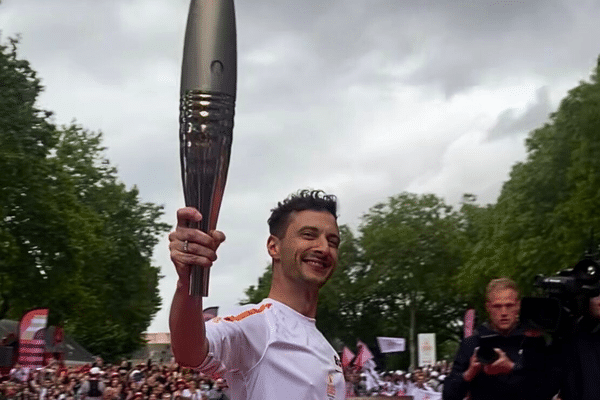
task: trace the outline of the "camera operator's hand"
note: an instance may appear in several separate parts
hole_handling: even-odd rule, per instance
[[[472,381],[475,377],[481,370],[483,365],[478,361],[477,354],[477,350],[476,348],[473,354],[470,359],[470,363],[468,368],[463,374],[463,379],[467,382],[468,382]]]
[[[497,353],[499,357],[496,361],[491,364],[487,365],[483,367],[484,373],[491,375],[500,375],[507,374],[511,372],[514,366],[514,362],[507,356],[505,352],[498,348],[494,348],[495,352]]]

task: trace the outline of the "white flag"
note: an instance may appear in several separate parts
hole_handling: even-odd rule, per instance
[[[400,352],[405,351],[405,338],[381,337],[377,337],[377,341],[380,348],[381,353]]]
[[[420,333],[417,335],[418,343],[418,365],[421,366],[434,365],[436,362],[436,342],[435,333]]]

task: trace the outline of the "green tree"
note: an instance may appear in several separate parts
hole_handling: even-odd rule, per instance
[[[364,216],[360,231],[361,235],[360,242],[368,268],[364,277],[366,284],[365,292],[371,297],[369,303],[377,305],[380,331],[371,333],[379,335],[388,332],[393,336],[400,335],[408,338],[412,365],[414,365],[416,332],[435,332],[440,343],[456,337],[456,327],[465,308],[464,303],[453,286],[451,279],[461,265],[461,250],[464,239],[461,227],[461,215],[439,198],[431,194],[421,195],[403,193],[373,207]]]
[[[251,304],[256,304],[258,303],[268,296],[270,289],[272,277],[272,265],[268,264],[262,276],[258,278],[258,283],[256,286],[252,285],[247,288],[244,292],[246,296],[246,298],[239,302],[240,305]]]
[[[159,268],[151,264],[152,252],[160,236],[168,230],[168,225],[159,221],[163,207],[141,201],[137,188],[128,189],[117,180],[116,169],[104,158],[101,134],[88,131],[74,124],[59,128],[50,121],[51,113],[37,108],[35,102],[43,87],[27,61],[17,58],[17,40],[10,40],[8,45],[0,45],[0,168],[7,173],[0,174],[0,290],[2,297],[2,317],[19,318],[25,310],[34,307],[50,307],[51,323],[64,323],[65,329],[91,351],[109,359],[132,352],[143,343],[141,336],[158,310],[161,302],[158,290]]]
[[[508,181],[504,184],[497,203],[491,207],[479,226],[481,235],[474,246],[460,274],[460,283],[472,298],[478,298],[483,304],[483,289],[489,279],[500,276],[511,276],[519,283],[525,294],[532,293],[534,278],[537,274],[549,275],[574,264],[580,259],[589,244],[589,231],[600,232],[600,217],[596,211],[600,205],[600,120],[597,113],[600,108],[599,60],[589,82],[580,82],[562,101],[557,111],[551,114],[548,122],[530,133],[526,141],[527,159],[513,167]]]

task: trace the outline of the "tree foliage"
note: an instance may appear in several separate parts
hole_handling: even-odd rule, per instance
[[[532,292],[534,277],[538,274],[548,275],[573,265],[579,260],[590,244],[590,231],[600,232],[600,215],[596,211],[600,205],[600,85],[598,79],[600,69],[600,60],[589,82],[582,82],[563,99],[557,111],[550,115],[549,122],[530,133],[526,141],[527,159],[513,166],[509,180],[504,184],[497,203],[488,209],[484,218],[479,220],[479,237],[461,272],[460,279],[462,287],[474,297],[483,298],[482,288],[489,279],[502,275],[514,277],[526,293]]]
[[[374,205],[364,217],[360,230],[360,244],[367,269],[363,275],[366,303],[378,311],[370,322],[372,326],[378,326],[378,331],[371,331],[371,338],[374,343],[374,336],[395,336],[407,338],[408,342],[414,341],[416,333],[435,332],[440,343],[456,337],[456,322],[464,311],[464,303],[453,288],[452,277],[461,265],[461,249],[464,241],[461,225],[461,215],[441,199],[432,194],[421,195],[403,193],[389,198],[387,202]],[[411,323],[414,329],[411,333]]]
[[[248,304],[256,304],[258,303],[268,296],[271,284],[272,276],[272,267],[270,263],[266,268],[262,276],[258,278],[258,283],[256,286],[252,285],[247,288],[244,292],[247,297],[240,302],[241,305]]]
[[[141,336],[160,307],[161,300],[158,292],[159,268],[151,264],[152,253],[160,235],[168,229],[168,225],[160,222],[162,207],[141,201],[137,188],[128,189],[118,180],[115,168],[104,158],[101,133],[91,132],[75,124],[59,128],[51,122],[51,113],[36,107],[36,100],[42,89],[39,79],[27,61],[17,58],[17,40],[10,40],[8,45],[0,45],[0,168],[3,172],[0,176],[0,290],[2,298],[1,317],[18,319],[25,310],[34,307],[50,307],[50,323],[64,323],[65,329],[91,351],[109,358],[130,353],[143,343]]]

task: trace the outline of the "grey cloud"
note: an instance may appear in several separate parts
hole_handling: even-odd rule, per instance
[[[367,84],[379,87],[399,83],[431,87],[442,92],[449,98],[490,78],[501,80],[520,73],[542,73],[556,77],[568,70],[581,67],[589,62],[591,43],[600,33],[594,17],[600,9],[597,3],[587,2],[573,8],[562,0],[539,1],[476,1],[416,2],[362,1],[303,2],[302,8],[292,1],[278,2],[276,7],[266,6],[264,2],[242,3],[238,8],[240,32],[244,31],[253,38],[240,41],[250,47],[281,34],[296,35],[304,45],[309,63],[297,59],[301,65],[286,65],[299,73],[292,83],[299,98],[307,91],[314,97],[336,89],[338,83],[358,79]],[[398,74],[390,74],[385,67],[401,67],[412,59],[419,59],[423,62],[417,69]],[[357,72],[357,60],[371,57],[374,61],[370,70]],[[590,46],[565,47],[556,43],[564,43],[566,36],[574,42],[589,42]],[[268,88],[277,89],[277,77],[270,76],[261,83]],[[286,74],[281,85],[291,85]],[[582,37],[582,26],[590,31]],[[270,92],[283,94],[282,89]]]
[[[430,25],[423,28],[427,31],[426,40],[421,41],[417,54],[422,63],[420,67],[407,75],[399,78],[401,82],[422,86],[429,86],[442,91],[447,98],[477,85],[491,77],[497,80],[508,79],[511,75],[524,73],[535,74],[553,72],[556,76],[576,65],[580,68],[587,58],[578,53],[588,52],[591,46],[581,46],[577,49],[567,48],[560,44],[568,37],[574,41],[591,42],[600,32],[600,28],[591,26],[591,22],[599,9],[597,5],[590,4],[582,10],[556,1],[497,2],[467,2],[437,3],[418,17],[423,21],[429,21]],[[581,25],[590,27],[592,31],[582,38],[580,30]],[[411,31],[398,29],[398,34],[410,35]],[[569,58],[565,53],[572,54]]]
[[[534,102],[528,105],[525,111],[521,112],[513,108],[505,110],[499,115],[495,124],[488,132],[487,140],[496,140],[507,136],[525,133],[540,126],[547,120],[552,109],[548,87],[545,86],[538,89],[536,94],[536,98]]]
[[[575,9],[558,0],[546,1],[448,1],[444,2],[406,1],[366,1],[350,0],[299,2],[287,0],[278,2],[268,1],[236,2],[240,54],[246,53],[283,34],[298,37],[307,52],[306,57],[290,61],[285,67],[296,72],[292,83],[287,73],[279,77],[256,70],[262,94],[268,90],[274,103],[279,103],[291,82],[298,94],[309,92],[314,96],[336,89],[336,83],[351,78],[364,79],[372,85],[387,85],[395,81],[438,88],[449,97],[481,82],[490,73],[500,75],[519,70],[560,70],[588,61],[587,46],[575,46],[565,50],[555,46],[563,36],[573,37],[573,42],[591,41],[600,34],[600,28],[593,28],[592,21],[598,10],[594,2],[582,3]],[[146,62],[162,58],[179,62],[181,46],[174,46],[183,30],[187,1],[172,3],[169,17],[181,17],[179,23],[164,18],[155,29],[131,30],[122,14],[122,3],[116,1],[94,2],[55,1],[40,7],[32,1],[27,16],[33,28],[26,33],[36,38],[31,52],[56,61],[57,68],[67,63],[79,66],[100,82],[120,83]],[[377,57],[389,65],[401,65],[415,55],[425,60],[417,70],[402,77],[389,76],[383,70],[385,65],[373,65],[373,69],[355,76],[356,60],[365,57]],[[592,29],[587,37],[581,37],[580,25]],[[253,67],[241,63],[240,70]]]
[[[144,64],[147,58],[176,58],[180,49],[173,45],[173,35],[181,24],[175,24],[169,21],[161,21],[160,25],[144,30],[136,31],[128,28],[128,21],[122,7],[133,3],[124,3],[114,0],[100,2],[86,1],[81,2],[61,1],[40,3],[36,1],[24,0],[29,6],[18,9],[18,18],[27,21],[28,29],[23,36],[23,44],[32,55],[30,61],[41,64],[52,64],[53,68],[60,69],[66,74],[69,68],[85,70],[89,77],[100,83],[113,84],[123,84],[127,78]],[[26,14],[19,14],[26,10]]]

